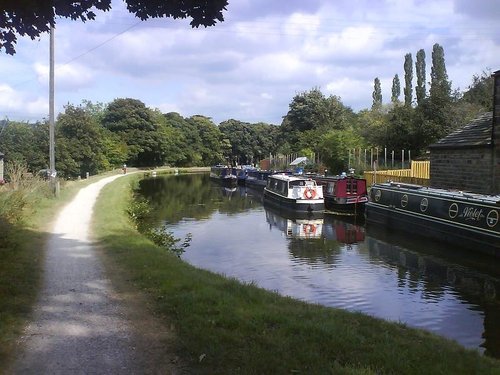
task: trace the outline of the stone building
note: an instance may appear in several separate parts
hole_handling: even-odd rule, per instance
[[[430,151],[430,186],[448,189],[454,189],[484,194],[500,194],[500,70],[493,73],[494,81],[494,111],[483,114],[466,125],[450,134],[429,147]]]

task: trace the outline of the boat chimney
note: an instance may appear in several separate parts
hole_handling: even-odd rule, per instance
[[[493,194],[500,194],[500,70],[493,73],[494,85],[493,108],[493,133],[494,155],[494,190]]]

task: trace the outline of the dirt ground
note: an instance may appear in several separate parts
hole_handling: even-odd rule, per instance
[[[184,374],[190,372],[179,361],[169,348],[174,336],[173,330],[154,316],[148,306],[147,297],[132,289],[109,261],[104,265],[105,259],[92,241],[90,234],[90,225],[93,206],[102,187],[121,175],[105,178],[82,189],[78,194],[59,214],[54,225],[47,245],[43,284],[33,316],[18,345],[17,357],[7,373],[12,374]]]

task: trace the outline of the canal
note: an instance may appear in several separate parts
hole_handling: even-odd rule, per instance
[[[149,200],[152,210],[150,225],[166,228],[182,240],[188,233],[192,235],[191,244],[181,257],[192,265],[244,281],[302,300],[351,311],[358,311],[377,317],[428,330],[456,341],[468,348],[474,348],[489,356],[500,358],[500,262],[472,251],[465,251],[412,236],[366,225],[363,221],[327,215],[313,219],[285,215],[263,205],[262,192],[243,187],[226,189],[212,182],[207,174],[194,174],[151,178],[140,181],[140,194]]]

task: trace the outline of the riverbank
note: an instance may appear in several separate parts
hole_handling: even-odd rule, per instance
[[[180,359],[190,367],[193,373],[403,373],[489,373],[500,372],[500,362],[480,356],[476,351],[467,350],[455,343],[426,332],[372,318],[364,315],[304,303],[201,270],[196,269],[154,245],[135,231],[125,212],[130,197],[129,182],[136,177],[126,177],[105,188],[96,207],[94,229],[103,249],[107,264],[124,284],[128,283],[147,293],[152,308],[176,333],[170,345]]]

